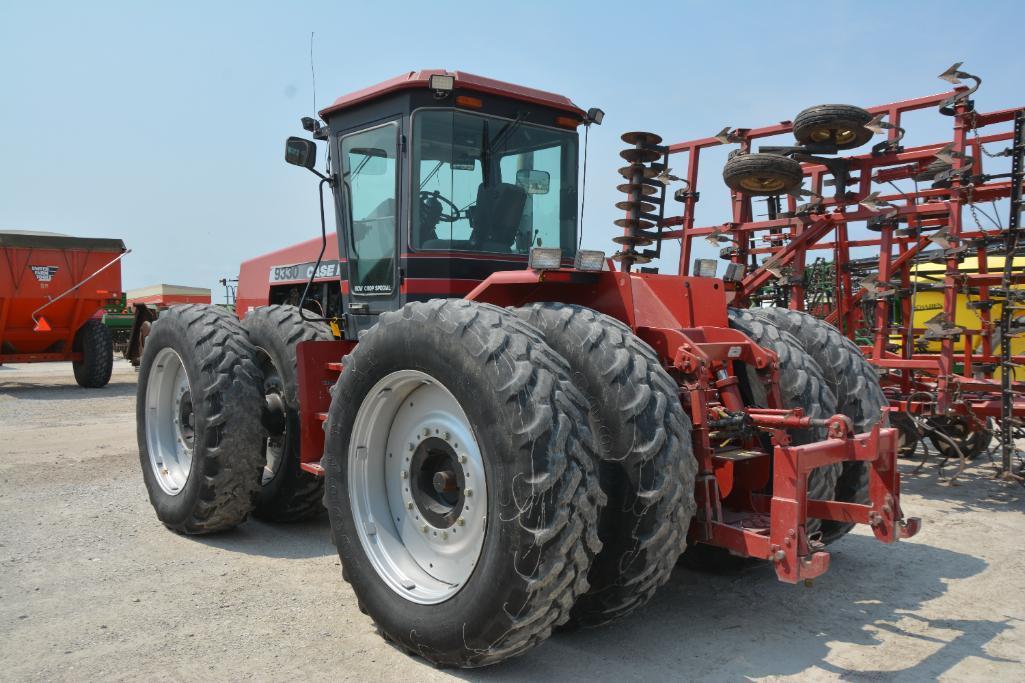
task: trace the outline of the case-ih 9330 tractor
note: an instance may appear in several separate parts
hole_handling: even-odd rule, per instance
[[[912,535],[919,523],[901,516],[895,430],[887,428],[878,380],[857,349],[833,329],[809,317],[797,339],[754,310],[730,310],[724,281],[634,271],[652,237],[642,229],[665,184],[658,177],[659,139],[649,134],[627,134],[624,235],[616,261],[578,247],[578,126],[600,122],[600,111],[584,112],[564,97],[458,72],[418,71],[341,98],[303,126],[329,150],[326,171],[315,170],[316,142],[290,137],[285,160],[315,171],[334,196],[339,254],[333,297],[338,310],[309,298],[247,310],[242,321],[221,307],[174,306],[153,325],[143,353],[138,394],[138,439],[145,482],[160,521],[178,533],[199,534],[225,530],[254,515],[276,522],[310,517],[326,506],[346,581],[387,640],[438,665],[469,667],[494,663],[538,645],[559,625],[603,625],[645,604],[680,560],[714,572],[757,560],[770,562],[783,582],[808,582],[828,569],[827,545],[861,522],[887,543]],[[310,267],[310,283],[324,272]]]

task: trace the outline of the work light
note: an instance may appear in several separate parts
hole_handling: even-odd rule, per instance
[[[555,270],[560,268],[561,264],[562,254],[561,249],[557,248],[542,248],[538,247],[530,249],[528,262],[531,269],[536,270]]]
[[[436,92],[446,92],[454,89],[454,76],[447,74],[435,74],[430,76],[429,81],[429,87]]]
[[[577,270],[588,271],[598,271],[602,270],[605,263],[605,252],[598,250],[579,250],[576,255],[574,265]]]
[[[702,277],[715,277],[717,270],[717,261],[714,259],[699,259],[694,260],[694,271],[697,276]]]

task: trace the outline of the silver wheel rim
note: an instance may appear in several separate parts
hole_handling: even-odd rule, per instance
[[[467,583],[478,561],[486,532],[488,491],[483,459],[468,420],[457,400],[441,383],[421,371],[399,370],[381,379],[368,393],[357,413],[348,450],[348,491],[353,518],[361,544],[378,575],[393,590],[406,599],[419,604],[436,604],[451,598]]]
[[[195,420],[190,383],[182,360],[178,353],[169,347],[158,352],[152,364],[146,390],[146,413],[145,430],[150,466],[161,489],[169,495],[177,495],[184,489],[191,471],[195,434]]]

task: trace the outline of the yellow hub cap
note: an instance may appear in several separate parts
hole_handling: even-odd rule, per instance
[[[846,128],[837,129],[827,128],[814,129],[809,137],[815,142],[823,143],[828,142],[832,142],[839,145],[847,144],[855,140],[856,136],[856,131]]]
[[[741,180],[740,184],[743,189],[750,191],[757,191],[761,192],[770,191],[777,191],[785,188],[785,181],[775,176],[752,176]]]

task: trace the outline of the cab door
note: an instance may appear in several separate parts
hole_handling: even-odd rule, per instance
[[[348,261],[348,281],[347,314],[354,333],[372,326],[381,312],[398,309],[400,302],[400,284],[398,274],[397,241],[400,212],[400,197],[399,190],[401,121],[397,119],[340,136],[339,142],[343,222],[343,230]]]

